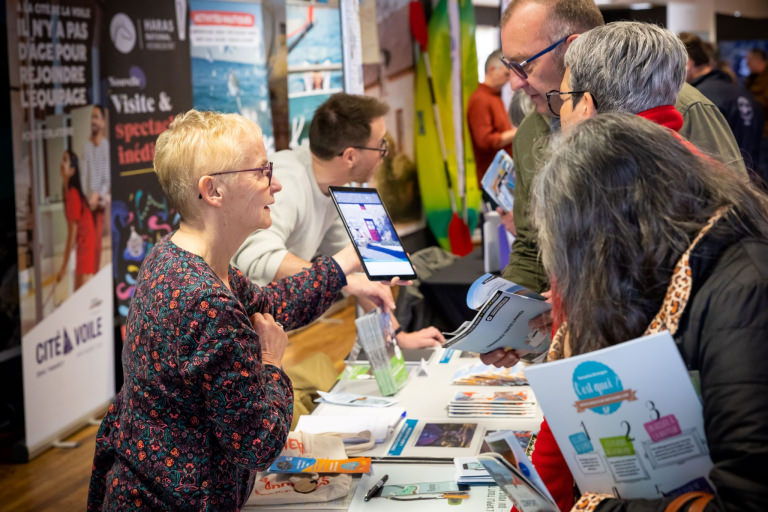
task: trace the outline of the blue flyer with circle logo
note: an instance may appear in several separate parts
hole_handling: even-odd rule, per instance
[[[699,490],[714,492],[714,485],[707,479],[712,465],[704,432],[702,406],[673,338],[667,331],[622,343],[585,354],[527,368],[526,374],[557,442],[580,489],[628,498],[654,499]]]

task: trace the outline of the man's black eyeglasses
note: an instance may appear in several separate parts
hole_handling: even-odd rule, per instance
[[[511,61],[506,57],[502,55],[500,58],[501,62],[510,70],[523,80],[527,79],[528,75],[524,68],[526,66],[536,59],[555,49],[557,46],[566,41],[570,35],[562,38],[543,50],[531,57],[519,63],[517,62]]]
[[[388,155],[389,149],[389,145],[386,139],[382,139],[378,147],[374,148],[375,147],[357,146],[347,146],[355,149],[376,151],[380,151],[380,157],[384,158]],[[341,150],[337,156],[342,156],[345,150]]]
[[[552,104],[552,98],[556,96],[562,101],[569,99],[570,98],[562,98],[563,95],[569,95],[572,101],[574,106],[578,103],[583,95],[589,91],[566,91],[552,90],[546,93],[549,110],[556,117],[560,117],[559,108],[555,109]],[[592,94],[593,103],[597,108],[597,101]]]
[[[266,177],[268,180],[268,186],[271,186],[271,182],[273,174],[273,162],[269,161],[266,165],[254,168],[240,170],[222,171],[209,174],[207,176],[214,176],[228,174],[247,172],[252,172],[256,171],[261,173],[262,177]],[[199,194],[199,198],[202,199],[202,194]]]

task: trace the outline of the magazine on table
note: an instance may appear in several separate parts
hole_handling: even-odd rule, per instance
[[[507,390],[491,392],[460,391],[456,393],[448,405],[448,417],[454,417],[513,416],[536,416],[538,412],[533,394],[529,387],[525,386]]]
[[[520,512],[557,512],[558,508],[547,488],[532,464],[520,442],[519,436],[513,431],[499,431],[487,435],[485,440],[491,452],[481,453],[477,458],[501,489],[509,496]]]
[[[409,419],[403,422],[388,449],[384,459],[399,460],[414,458],[450,461],[456,457],[476,455],[479,451],[485,434],[485,427],[475,422],[458,419]]]
[[[702,406],[685,365],[671,335],[666,331],[581,355],[527,368],[526,374],[546,417],[560,449],[580,489],[586,491],[612,494],[618,497],[651,499],[677,495],[696,490],[715,492],[708,476],[712,466],[704,431]]]
[[[486,353],[499,348],[509,348],[529,352],[541,353],[548,349],[550,338],[550,332],[530,331],[528,322],[551,309],[551,304],[545,301],[544,297],[493,274],[484,274],[472,284],[467,295],[467,306],[478,311],[473,320],[464,322],[456,331],[445,333],[447,340],[443,347],[479,353]]]
[[[513,367],[509,368],[504,367],[498,368],[491,365],[486,365],[481,362],[470,364],[462,367],[457,370],[451,378],[450,383],[456,385],[491,386],[518,386],[527,385],[528,382],[524,374],[525,363],[521,361]]]
[[[494,159],[482,177],[481,184],[486,193],[505,211],[512,211],[514,203],[514,197],[513,197],[515,185],[514,160],[503,148],[497,152]]]

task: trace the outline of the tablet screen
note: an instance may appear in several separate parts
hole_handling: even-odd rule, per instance
[[[330,187],[330,191],[350,237],[355,245],[368,277],[372,279],[383,279],[397,276],[406,279],[415,279],[415,272],[403,248],[391,221],[376,190],[367,188]]]

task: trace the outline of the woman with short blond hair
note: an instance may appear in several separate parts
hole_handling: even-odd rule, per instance
[[[125,381],[98,432],[87,510],[237,510],[244,504],[252,488],[256,470],[266,469],[282,450],[292,419],[292,385],[280,366],[288,338],[284,331],[305,325],[326,310],[346,283],[345,273],[361,269],[352,245],[331,257],[320,258],[301,273],[259,288],[229,263],[232,256],[251,231],[271,225],[269,206],[282,188],[267,158],[259,126],[239,115],[192,111],[177,116],[156,143],[155,169],[162,188],[181,216],[179,229],[156,243],[141,266],[127,320],[122,358]]]

